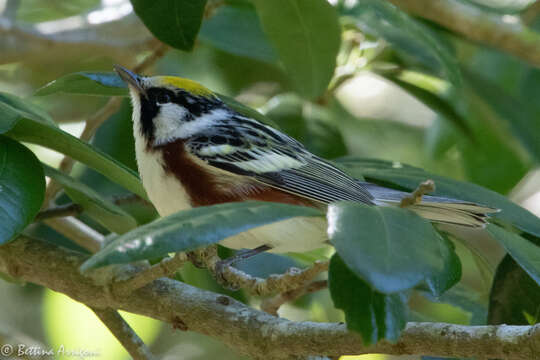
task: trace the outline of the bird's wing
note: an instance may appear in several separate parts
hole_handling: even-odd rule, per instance
[[[269,186],[297,195],[324,203],[343,200],[358,201],[365,203],[372,204],[373,198],[363,185],[333,165],[306,150],[303,145],[290,137],[268,126],[262,124],[252,119],[240,116],[231,116],[216,124],[210,129],[205,129],[204,134],[195,135],[186,140],[186,144],[188,151],[211,166],[236,174],[250,177]]]

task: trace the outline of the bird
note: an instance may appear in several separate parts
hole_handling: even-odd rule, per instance
[[[135,139],[135,150],[139,173],[149,198],[161,217],[195,207],[252,200],[274,202],[325,209],[334,202],[351,201],[373,206],[399,206],[402,199],[411,194],[356,179],[326,160],[310,152],[299,142],[282,132],[251,117],[236,111],[213,92],[195,81],[175,76],[145,76],[137,74],[119,65],[114,65],[115,71],[128,87],[132,105],[133,134]],[[297,217],[258,227],[225,239],[220,244],[233,249],[257,249],[274,253],[305,252],[323,247],[328,243],[326,219],[318,217]],[[424,195],[419,202],[407,207],[431,222],[478,228],[485,227],[489,214],[499,210],[481,204],[449,198]]]

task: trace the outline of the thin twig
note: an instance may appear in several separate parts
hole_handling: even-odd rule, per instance
[[[329,261],[315,261],[312,266],[305,269],[291,268],[284,274],[276,275],[271,275],[265,279],[254,277],[246,273],[231,266],[224,266],[222,273],[218,273],[216,264],[221,260],[217,254],[216,246],[211,246],[198,253],[202,261],[218,281],[223,280],[225,286],[243,289],[252,294],[261,296],[265,296],[290,291],[303,286],[307,283],[315,278],[320,273],[328,270]]]
[[[142,62],[136,65],[132,70],[136,73],[144,71],[155,64],[158,60],[164,56],[169,49],[169,48],[166,44],[159,42],[156,38],[155,42],[156,46],[152,53],[145,58]]]
[[[73,216],[79,215],[84,209],[78,204],[72,203],[67,204],[55,206],[39,212],[34,219],[34,222],[37,222],[52,218],[62,217]]]
[[[65,236],[79,245],[93,253],[98,252],[103,245],[105,240],[104,236],[79,220],[70,216],[71,217],[57,218],[50,218],[44,221],[49,226],[61,234]]]
[[[285,303],[294,301],[306,294],[312,293],[327,288],[328,284],[328,280],[318,280],[312,282],[309,284],[287,292],[282,293],[270,298],[264,300],[259,308],[264,311],[272,315],[277,316],[279,308]]]
[[[153,360],[155,358],[148,348],[140,338],[118,312],[112,309],[100,309],[91,307],[91,309],[111,332],[127,351],[134,360]]]
[[[112,97],[100,110],[86,120],[84,129],[80,137],[81,140],[88,141],[92,138],[97,130],[105,120],[118,111],[122,102],[122,97]],[[143,71],[154,64],[158,60],[163,57],[168,49],[167,46],[159,42],[157,46],[150,55],[149,55],[140,63],[134,67],[134,72],[139,72]],[[51,202],[61,189],[61,185],[53,179],[51,179],[46,190],[43,206],[46,207]],[[62,160],[59,166],[60,171],[69,174],[71,171],[75,162],[71,157],[65,156]]]
[[[151,266],[137,273],[132,277],[126,280],[120,281],[113,283],[113,293],[119,296],[127,296],[132,292],[146,285],[159,278],[170,276],[172,274],[186,262],[189,260],[185,253],[176,253],[175,256],[167,258],[154,265]]]
[[[428,193],[435,192],[435,183],[429,179],[422,183],[408,196],[402,198],[399,206],[403,208],[418,204],[422,201],[422,196]]]
[[[117,112],[121,105],[122,98],[118,97],[114,97],[109,100],[105,106],[92,116],[86,120],[85,127],[80,137],[80,140],[87,141],[92,137],[99,126],[107,119],[116,112]],[[58,182],[51,178],[46,190],[44,204],[45,207],[51,202],[58,193],[62,187]],[[59,166],[59,170],[64,173],[70,173],[76,160],[66,155],[61,161]]]

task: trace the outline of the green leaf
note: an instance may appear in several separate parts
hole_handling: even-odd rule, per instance
[[[102,96],[123,96],[127,95],[127,89],[125,84],[115,73],[109,72],[78,72],[65,75],[45,85],[36,91],[35,95],[38,96],[48,95],[59,92],[65,93]]]
[[[111,72],[103,73],[86,73],[87,76],[78,80],[78,88],[71,87],[64,82],[52,82],[46,85],[39,90],[39,95],[49,95],[57,92],[74,93],[84,93],[88,95],[109,96],[114,95],[127,97],[129,95],[127,87],[124,82],[120,79],[116,73]],[[276,126],[274,122],[269,119],[256,110],[244,105],[233,98],[217,93],[215,94],[228,106],[242,115],[250,117],[269,125]],[[79,77],[78,73],[65,75],[63,78],[69,78],[74,75]],[[2,125],[0,122],[0,131]]]
[[[455,265],[455,255],[448,242],[440,236],[430,223],[409,210],[396,207],[376,207],[354,202],[340,202],[329,205],[328,216],[328,231],[329,237],[337,252],[350,269],[361,278],[365,280],[378,291],[386,294],[400,292],[414,287],[425,281],[435,295],[439,295],[456,282]]]
[[[510,255],[506,255],[497,268],[490,294],[488,320],[488,324],[530,325],[540,322],[540,286],[514,261]]]
[[[529,105],[527,101],[522,101],[498,85],[479,74],[471,71],[466,71],[467,79],[467,83],[477,95],[481,97],[483,101],[491,107],[498,116],[499,124],[505,132],[508,130],[514,135],[527,150],[536,163],[540,163],[540,122],[537,120],[540,115],[540,111]]]
[[[44,164],[45,175],[54,179],[62,185],[67,195],[72,199],[74,203],[81,205],[84,210],[90,217],[98,222],[112,232],[122,234],[137,227],[137,221],[118,206],[104,198],[91,188],[67,175],[51,167]]]
[[[281,130],[302,143],[309,151],[328,159],[335,158],[347,154],[347,149],[343,137],[338,127],[332,122],[332,118],[327,109],[317,105],[311,104],[306,104],[298,97],[292,94],[283,94],[270,99],[267,104],[265,111],[265,115],[276,122]]]
[[[199,36],[202,41],[206,42],[223,51],[237,55],[251,58],[273,64],[277,62],[277,56],[275,51],[262,30],[260,22],[255,10],[251,4],[238,4],[234,5],[224,5],[217,8],[215,13],[207,20],[203,22]]]
[[[287,73],[300,94],[308,98],[315,98],[323,94],[326,90],[333,74],[340,45],[341,33],[336,10],[325,0],[255,0],[254,4],[262,24],[263,29],[279,56]]]
[[[207,0],[164,0],[158,1],[136,0],[131,0],[135,12],[152,34],[161,41],[177,49],[188,51],[192,49],[198,32],[200,28],[205,7]]]
[[[490,223],[487,227],[487,232],[504,247],[512,257],[527,273],[534,280],[540,285],[540,247],[527,240],[520,236]]]
[[[39,161],[33,153],[24,146],[4,136],[0,136],[0,245],[1,245],[13,239],[32,221],[40,209],[44,198],[45,184],[45,180],[42,167]]]
[[[323,216],[321,212],[312,208],[267,202],[253,202],[230,203],[195,208],[177,213],[154,221],[119,237],[83,264],[81,268],[84,271],[93,268],[112,264],[125,263],[139,260],[156,258],[172,252],[188,251],[218,242],[228,237],[250,229],[256,227],[298,216]]]
[[[395,342],[406,325],[407,311],[407,297],[402,293],[387,295],[375,291],[365,282],[353,273],[336,253],[330,261],[328,280],[330,293],[335,306],[344,311],[348,328],[361,333],[364,344],[368,346],[382,339],[387,339]]]
[[[412,83],[400,79],[394,76],[381,74],[387,79],[391,81],[421,102],[443,117],[450,122],[465,135],[471,137],[471,130],[465,118],[461,116],[450,102],[436,94]]]
[[[407,59],[411,59],[420,63],[432,71],[443,74],[453,85],[460,87],[462,82],[460,70],[455,57],[448,48],[443,45],[441,39],[427,26],[417,21],[393,5],[381,0],[362,0],[345,12],[356,19],[360,28],[365,32],[384,39],[394,46],[395,51]]]
[[[422,292],[422,295],[432,302],[443,303],[457,307],[471,314],[470,325],[483,325],[486,323],[487,311],[487,307],[481,294],[480,294],[473,289],[460,284],[458,284],[450,289],[441,296],[439,297],[435,297],[431,294],[427,292]]]
[[[16,124],[6,135],[17,140],[37,144],[54,150],[67,155],[89,166],[115,182],[141,197],[146,198],[146,194],[136,173],[107,155],[99,151],[86,143],[56,127],[27,119],[22,117]]]
[[[234,267],[252,276],[262,278],[266,278],[273,274],[282,274],[293,267],[300,268],[302,267],[300,263],[292,258],[284,255],[265,252],[241,261],[233,265]]]
[[[455,180],[427,172],[422,169],[410,166],[402,163],[371,159],[366,159],[347,157],[335,161],[345,167],[351,175],[356,176],[362,175],[369,181],[381,183],[386,186],[394,185],[412,191],[417,188],[418,184],[428,179],[434,180],[436,187],[434,195],[443,196],[475,202],[499,209],[499,213],[494,214],[493,217],[510,223],[522,230],[540,238],[540,219],[525,209],[512,202],[505,197],[495,192],[474,184]]]
[[[51,124],[51,125],[55,123],[46,112],[38,107],[14,95],[2,92],[0,92],[0,134],[4,133],[12,128],[21,117],[29,118],[35,121]]]

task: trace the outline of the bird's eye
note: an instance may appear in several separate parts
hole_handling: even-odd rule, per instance
[[[163,104],[168,103],[171,101],[170,96],[169,94],[163,92],[158,94],[157,93],[156,102],[159,104]]]

